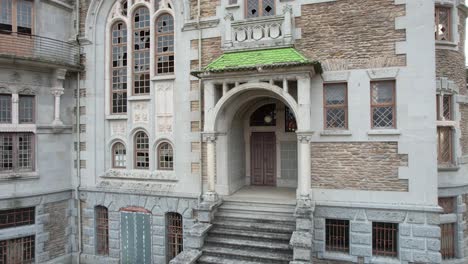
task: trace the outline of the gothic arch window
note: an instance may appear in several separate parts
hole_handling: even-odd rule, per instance
[[[158,159],[158,169],[161,170],[173,170],[173,149],[171,144],[167,142],[160,143],[157,149],[158,155],[157,153]]]
[[[133,21],[133,88],[133,92],[135,95],[148,94],[150,93],[150,13],[147,7],[140,7],[134,12]]]
[[[159,16],[156,21],[156,74],[163,74],[174,73],[174,20],[172,15],[166,13]]]
[[[270,16],[275,15],[275,0],[245,0],[245,10],[246,16],[247,18],[251,18],[265,16]]]
[[[141,131],[137,133],[136,133],[134,142],[135,146],[135,168],[140,169],[149,169],[149,139],[146,133]]]
[[[116,142],[112,147],[112,167],[115,168],[126,168],[126,149],[123,143],[119,142]]]
[[[127,112],[127,28],[124,22],[116,22],[112,27],[112,70],[111,93],[112,99],[111,110],[112,114],[122,114]]]

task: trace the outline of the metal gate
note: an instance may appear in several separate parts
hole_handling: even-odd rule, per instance
[[[127,212],[123,211],[121,214],[121,227],[122,249],[122,264],[132,264],[136,263],[141,264],[148,264],[152,263],[151,252],[151,230],[150,219],[151,215],[147,213],[135,212]]]

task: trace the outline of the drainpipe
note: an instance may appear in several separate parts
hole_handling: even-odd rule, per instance
[[[81,76],[79,71],[77,77],[77,81],[76,90],[77,88],[76,97],[76,109],[75,113],[76,123],[76,140],[77,144],[76,155],[76,178],[75,197],[77,204],[77,218],[78,248],[76,264],[80,264],[80,258],[82,251],[82,239],[81,232],[82,234],[81,221],[81,204],[79,194],[79,189],[81,185],[80,154],[80,144],[81,140],[80,135],[80,115],[79,111],[80,103],[80,80]],[[81,49],[79,41],[80,19],[80,0],[76,0],[76,40],[78,44],[78,55],[80,59],[81,53]]]
[[[198,71],[201,71],[202,67],[202,33],[200,25],[201,11],[201,0],[197,0],[197,17],[198,39]],[[202,153],[203,149],[203,138],[202,131],[200,131],[200,135],[199,142],[200,145],[199,158],[200,163],[199,168],[200,190],[200,194],[198,198],[198,204],[200,204],[202,199],[203,191],[203,157]],[[199,115],[200,125],[199,123],[200,129],[203,125],[202,120],[203,115],[202,102],[202,83],[201,79],[198,80],[199,90]]]

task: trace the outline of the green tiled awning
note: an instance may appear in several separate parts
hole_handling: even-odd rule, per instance
[[[205,72],[214,72],[237,71],[247,70],[261,68],[272,68],[294,66],[312,65],[317,73],[322,73],[322,69],[320,63],[316,61],[311,61],[305,57],[294,48],[278,48],[274,49],[254,50],[225,53],[205,67],[201,72],[193,72],[197,74]]]

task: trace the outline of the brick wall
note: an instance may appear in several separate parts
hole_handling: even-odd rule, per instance
[[[338,59],[349,69],[375,67],[400,66],[406,65],[406,55],[395,55],[395,42],[404,41],[406,38],[404,30],[395,30],[395,18],[405,16],[405,5],[395,5],[395,0],[373,0],[367,1],[341,0],[336,2],[316,3],[302,6],[302,16],[296,19],[296,26],[302,30],[302,39],[298,40],[296,47],[304,53],[307,57],[321,61]]]
[[[57,202],[46,204],[44,207],[46,214],[49,214],[49,219],[48,223],[44,224],[44,231],[49,233],[49,240],[45,244],[45,251],[49,252],[50,259],[53,259],[62,255],[66,254],[66,248],[68,240],[66,233],[66,229],[68,225],[67,208],[68,210],[68,201],[66,200],[64,201]]]
[[[220,5],[220,0],[201,0],[200,4],[201,10],[201,18],[211,17],[216,15],[216,7]],[[191,19],[195,19],[198,15],[198,11],[197,0],[190,0],[190,17]]]
[[[468,104],[460,104],[459,106],[461,118],[460,123],[460,127],[461,135],[460,142],[463,156],[468,154]]]
[[[202,67],[205,67],[215,59],[216,59],[224,53],[221,49],[221,38],[219,37],[215,37],[213,38],[208,38],[202,39]],[[191,50],[198,49],[198,40],[196,39],[191,41]],[[198,69],[198,60],[192,60],[191,63],[191,69],[194,70]]]
[[[408,156],[404,154],[398,154],[398,143],[394,142],[358,142],[352,143],[347,142],[343,143],[311,143],[312,153],[312,188],[336,189],[357,190],[388,191],[408,191],[408,181],[404,180],[398,179],[398,167],[408,165]]]

